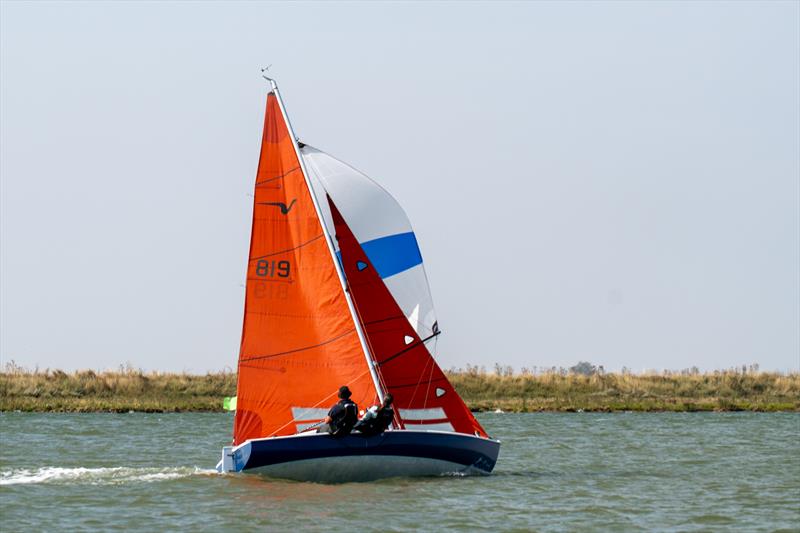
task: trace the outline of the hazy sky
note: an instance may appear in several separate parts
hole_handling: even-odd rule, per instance
[[[438,357],[443,367],[500,362],[518,367],[569,365],[585,359],[610,368],[721,368],[758,361],[763,369],[800,369],[800,2],[447,3],[81,3],[1,3],[1,287],[0,358],[30,367],[109,368],[127,362],[144,369],[201,371],[235,366],[240,338],[252,197],[266,92],[258,67],[272,63],[297,134],[305,141],[349,162],[383,184],[406,208],[420,241],[442,330]]]

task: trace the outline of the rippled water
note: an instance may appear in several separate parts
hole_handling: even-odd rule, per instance
[[[494,476],[383,480],[371,483],[331,485],[276,481],[252,475],[218,475],[212,470],[222,445],[230,440],[232,417],[228,414],[39,414],[0,413],[0,529],[6,531],[98,529],[155,530],[186,529],[210,531],[260,528],[318,530],[516,530],[561,531],[565,530],[798,531],[800,527],[800,413],[587,414],[485,414],[479,417],[489,432],[504,442]]]

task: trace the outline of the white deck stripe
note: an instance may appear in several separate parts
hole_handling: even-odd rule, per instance
[[[444,423],[424,424],[414,424],[404,423],[405,429],[410,430],[430,430],[445,431],[454,432],[453,426],[448,422],[442,422]]]
[[[418,409],[404,409],[400,410],[400,415],[403,420],[439,420],[448,418],[443,409],[436,407],[438,408]]]
[[[327,408],[314,408],[292,407],[292,415],[294,420],[319,420],[323,419],[327,416],[328,410]]]

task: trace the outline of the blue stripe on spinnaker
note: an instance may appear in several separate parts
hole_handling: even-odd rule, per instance
[[[422,263],[422,258],[413,231],[384,237],[361,243],[362,248],[381,278],[384,279],[409,269]],[[341,252],[336,253],[341,262]]]

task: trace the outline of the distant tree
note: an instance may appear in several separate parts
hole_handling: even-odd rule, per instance
[[[580,375],[589,376],[594,375],[597,371],[597,367],[589,362],[582,361],[569,368],[570,373]]]

